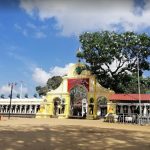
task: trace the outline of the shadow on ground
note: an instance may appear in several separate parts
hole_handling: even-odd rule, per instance
[[[149,133],[143,132],[119,130],[117,129],[106,129],[93,127],[73,126],[69,125],[61,126],[51,126],[47,125],[41,126],[32,126],[31,129],[29,125],[25,125],[18,128],[16,127],[7,126],[3,129],[0,132],[0,149],[3,150],[25,150],[23,149],[30,150],[84,150],[106,150],[104,149],[113,150],[119,149],[121,150],[125,149],[124,150],[128,149],[135,150],[139,149],[148,150],[150,149],[150,137]]]

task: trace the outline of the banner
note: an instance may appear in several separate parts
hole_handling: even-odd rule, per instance
[[[70,92],[70,91],[74,86],[78,85],[82,85],[83,86],[89,91],[89,78],[83,78],[81,79],[68,79],[68,92]]]

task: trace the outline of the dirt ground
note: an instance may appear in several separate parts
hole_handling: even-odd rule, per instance
[[[150,126],[128,125],[109,123],[105,123],[99,120],[87,120],[65,119],[29,119],[11,118],[9,121],[7,118],[3,118],[0,122],[0,150],[120,150],[150,150]]]

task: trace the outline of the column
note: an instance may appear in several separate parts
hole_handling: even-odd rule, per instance
[[[3,113],[3,109],[4,109],[2,104],[1,107],[1,113]]]
[[[34,112],[36,115],[37,109],[37,105],[34,105]]]
[[[24,112],[26,115],[27,111],[27,109],[26,111],[27,107],[28,106],[24,105]]]
[[[17,105],[13,105],[15,106],[14,112],[16,115],[17,111]]]
[[[22,112],[22,105],[20,105],[19,110],[20,115]]]
[[[3,109],[2,113],[6,112],[5,111],[4,108],[5,108],[3,104]]]
[[[31,114],[31,105],[29,105],[29,108],[28,113]]]
[[[19,105],[16,105],[16,113],[19,113]]]
[[[32,105],[29,105],[29,114],[33,113],[32,112]]]
[[[29,112],[29,109],[27,108],[29,108],[27,104],[26,106],[26,114],[30,113]]]
[[[4,111],[6,113],[8,113],[8,105],[7,105],[3,108],[5,108]],[[10,109],[10,108],[9,107],[9,109]]]
[[[143,116],[147,116],[148,114],[147,108],[145,103],[143,113]]]
[[[128,107],[128,115],[131,115],[131,109],[129,104]]]
[[[123,114],[123,105],[120,105],[120,114]]]

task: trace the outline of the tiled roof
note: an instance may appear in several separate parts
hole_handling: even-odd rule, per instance
[[[113,100],[130,100],[135,101],[139,100],[139,97],[141,99],[141,101],[147,100],[150,101],[150,94],[140,94],[141,95],[139,96],[139,94],[116,94],[112,94],[110,97],[111,102]]]

